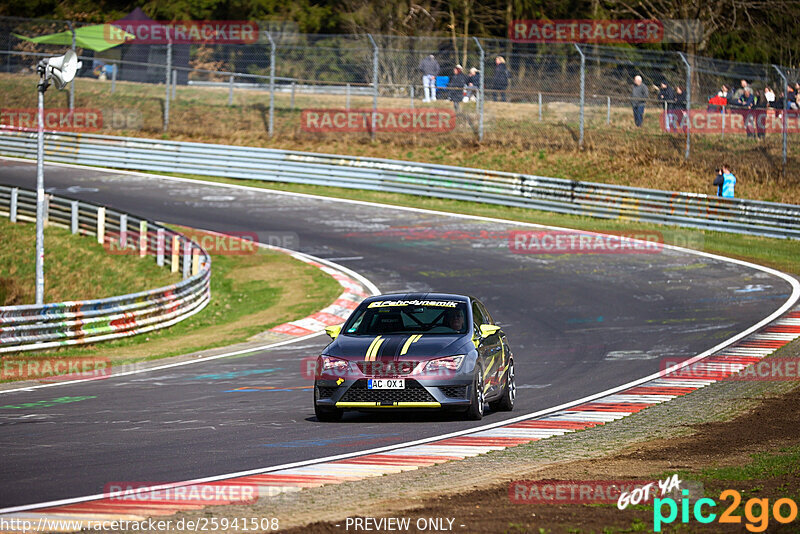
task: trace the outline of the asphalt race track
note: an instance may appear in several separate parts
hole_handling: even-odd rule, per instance
[[[262,352],[118,378],[0,395],[0,508],[100,493],[109,482],[133,481],[158,483],[210,476],[389,445],[493,422],[586,396],[658,371],[663,358],[691,357],[756,323],[779,307],[792,291],[787,281],[752,268],[694,254],[669,250],[648,254],[511,254],[506,235],[513,225],[323,199],[185,183],[105,171],[46,166],[46,189],[58,195],[101,203],[153,219],[223,232],[256,231],[264,243],[296,233],[298,250],[338,262],[366,276],[384,292],[409,290],[468,293],[482,299],[506,332],[515,355],[519,391],[517,408],[511,414],[488,413],[482,422],[465,422],[449,416],[388,413],[378,415],[350,414],[339,424],[321,424],[313,416],[311,384],[301,373],[301,358],[317,355],[327,342],[323,336]],[[35,165],[0,159],[0,183],[35,188]]]

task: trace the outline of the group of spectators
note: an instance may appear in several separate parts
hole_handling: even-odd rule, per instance
[[[734,91],[727,85],[723,84],[718,92],[709,97],[707,111],[717,111],[744,115],[747,137],[760,138],[765,137],[764,121],[761,115],[766,114],[768,109],[784,110],[784,99],[788,110],[800,110],[800,83],[788,84],[786,96],[783,91],[776,94],[768,85],[761,89],[754,89],[746,80],[742,79],[738,88]],[[686,96],[681,86],[671,87],[666,81],[662,81],[658,86],[654,85],[661,108],[669,114],[685,113],[686,105]],[[645,106],[649,96],[648,88],[642,82],[642,77],[637,75],[634,79],[631,98],[635,126],[642,127]],[[671,121],[666,120],[665,124],[668,131]]]
[[[469,74],[465,74],[464,67],[458,63],[449,77],[446,88],[440,88],[446,99],[452,101],[456,111],[458,111],[462,102],[477,101],[482,73],[475,67],[469,69]],[[422,76],[424,95],[423,102],[432,102],[437,100],[437,78],[440,72],[441,68],[434,55],[431,54],[421,60],[419,66]],[[492,76],[484,88],[489,90],[490,97],[497,101],[506,101],[506,90],[509,84],[510,76],[505,60],[502,56],[496,56],[495,61],[495,68]]]

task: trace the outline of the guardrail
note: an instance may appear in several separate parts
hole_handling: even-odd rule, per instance
[[[771,237],[800,239],[800,206],[744,199],[730,199],[692,193],[665,191],[495,171],[392,160],[247,147],[72,133],[52,133],[46,135],[45,153],[48,161],[114,168],[320,185],[411,194],[432,197],[482,202],[503,206],[528,208],[574,215],[648,222]],[[6,131],[0,133],[0,155],[34,158],[36,154],[36,133]]]
[[[150,221],[94,204],[47,195],[45,224],[67,228],[74,234],[94,235],[101,244],[114,248],[120,253],[134,253],[141,257],[154,256],[158,265],[168,267],[175,273],[182,269],[183,281],[161,288],[108,298],[34,305],[0,306],[0,354],[90,343],[135,335],[170,326],[202,310],[210,300],[210,257],[200,246],[180,234]],[[36,220],[36,192],[23,189],[0,186],[0,214],[9,217],[12,222]]]

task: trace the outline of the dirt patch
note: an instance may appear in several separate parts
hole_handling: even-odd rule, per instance
[[[23,304],[22,293],[22,289],[14,278],[0,277],[0,306],[9,306]]]

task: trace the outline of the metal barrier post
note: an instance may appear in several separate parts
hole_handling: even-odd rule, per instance
[[[104,244],[105,234],[105,219],[106,207],[97,207],[97,224],[96,231],[97,241],[100,245]]]
[[[192,252],[192,267],[191,272],[192,276],[196,276],[199,271],[199,261],[200,257],[199,250],[193,247]]]
[[[229,84],[228,105],[229,107],[233,105],[233,101],[234,81],[234,76],[232,73],[229,77]]]
[[[119,223],[120,227],[119,244],[120,248],[124,251],[127,247],[127,230],[128,214],[124,213],[120,215],[120,219]]]
[[[171,248],[171,272],[174,273],[178,272],[179,268],[179,253],[180,241],[179,236],[173,235],[172,239]]]
[[[409,85],[410,106],[411,109],[414,109],[415,104],[414,101],[414,87],[413,83]]]
[[[170,90],[170,75],[172,67],[172,44],[170,39],[167,45],[167,63],[165,71],[166,72],[165,87],[164,115],[163,124],[164,133],[168,131],[169,123],[169,112]]]
[[[69,108],[70,116],[74,110],[75,88],[75,83],[74,79],[69,88]],[[67,21],[72,38],[71,49],[73,53],[76,53],[76,31],[74,25],[72,21]]]
[[[541,123],[542,119],[542,95],[540,91],[538,94],[538,119]]]
[[[157,233],[157,240],[156,247],[157,251],[156,262],[159,267],[163,267],[164,263],[165,251],[165,233],[163,228],[158,228]]]
[[[183,279],[189,278],[190,274],[190,265],[192,250],[192,246],[189,240],[183,240],[183,245],[184,249],[183,254]]]
[[[296,82],[292,80],[291,85],[291,109],[293,110],[295,107],[295,100]]]
[[[579,137],[579,147],[583,149],[584,141],[584,122],[585,100],[585,55],[578,44],[576,42],[574,45],[577,51],[579,52],[581,61],[580,76],[580,114]]]
[[[376,135],[377,107],[378,103],[378,84],[379,62],[379,49],[371,34],[367,34],[373,46],[373,78],[372,82],[373,88],[373,111],[371,119],[371,137],[374,139]]]
[[[721,138],[724,139],[726,120],[726,106],[722,106],[721,114],[722,114]]]
[[[9,214],[9,218],[11,223],[17,223],[18,195],[18,188],[12,188],[11,191],[10,205]]]
[[[270,43],[270,103],[269,108],[268,131],[269,138],[272,137],[274,133],[274,109],[275,87],[275,74],[276,46],[270,32],[267,32],[267,36]]]
[[[117,73],[118,67],[116,63],[112,63],[112,73],[111,90],[111,94],[114,94],[116,86]]]
[[[139,226],[139,257],[142,258],[146,256],[148,248],[149,241],[148,230],[148,225],[146,220],[141,220]]]
[[[485,50],[481,45],[477,37],[473,37],[479,49],[480,54],[479,65],[479,91],[477,107],[478,107],[479,119],[479,131],[478,133],[479,141],[482,141],[484,137],[484,100],[485,96],[484,92],[485,88]]]
[[[173,69],[172,74],[172,89],[171,100],[175,100],[176,96],[177,76],[178,73],[177,69]]]
[[[350,108],[350,85],[348,82],[346,85],[346,101],[345,106],[348,111]]]
[[[78,234],[79,230],[79,202],[74,200],[71,203],[71,234]]]
[[[787,123],[788,101],[787,103],[788,95],[788,81],[782,70],[777,66],[773,64],[773,68],[778,72],[783,81],[784,86],[783,91],[784,96],[783,101],[782,126],[782,152],[783,172],[785,175],[786,169],[788,151],[787,136]]]
[[[678,54],[684,63],[687,69],[686,82],[686,110],[687,120],[685,121],[686,125],[686,143],[685,158],[687,161],[690,157],[691,143],[691,118],[690,114],[691,104],[691,81],[692,75],[691,66],[683,53],[678,52]]]

